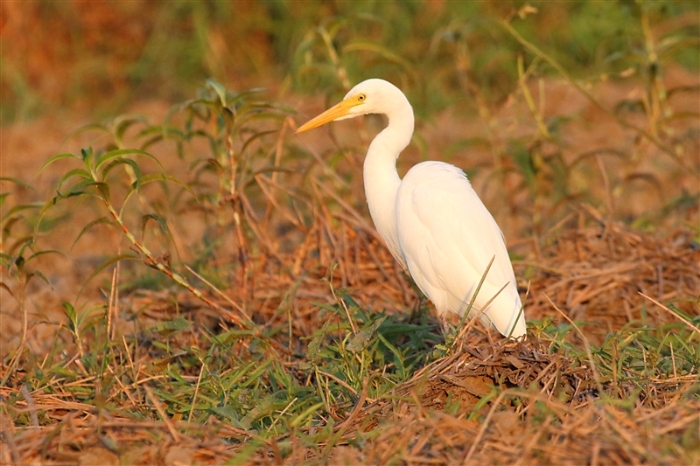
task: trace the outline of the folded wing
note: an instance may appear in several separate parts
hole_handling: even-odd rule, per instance
[[[449,311],[463,316],[490,261],[495,258],[474,303],[472,313],[485,309],[481,316],[483,322],[494,327],[503,334],[518,338],[526,333],[525,321],[512,267],[500,228],[474,191],[464,172],[454,166],[440,162],[423,162],[413,167],[402,180],[397,196],[396,204],[398,240],[410,272],[419,287],[433,302],[440,314]]]

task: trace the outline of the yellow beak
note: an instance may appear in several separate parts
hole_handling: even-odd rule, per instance
[[[301,133],[320,126],[347,115],[352,107],[358,105],[358,102],[353,99],[347,99],[349,100],[344,100],[312,119],[297,129],[295,133]]]

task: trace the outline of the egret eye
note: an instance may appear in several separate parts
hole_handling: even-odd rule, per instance
[[[357,96],[357,100],[361,102],[365,100],[366,98],[367,97],[363,94],[361,94]]]

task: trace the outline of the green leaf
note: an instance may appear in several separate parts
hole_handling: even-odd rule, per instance
[[[141,177],[141,186],[157,181],[170,181],[177,184],[181,186],[196,198],[196,195],[189,186],[180,180],[170,175],[163,173],[157,173],[155,174],[151,174],[145,175]],[[128,202],[131,197],[137,190],[136,182],[134,182],[131,187],[131,189],[127,195],[124,199],[122,206],[120,210],[120,214],[126,207]]]
[[[70,302],[64,302],[61,304],[68,319],[70,323],[71,330],[75,332],[77,328],[77,314],[74,307]]]
[[[0,261],[2,261],[4,267],[12,263],[13,259],[10,255],[4,252],[0,251]]]
[[[231,422],[233,426],[243,430],[246,430],[244,426],[241,423],[239,417],[235,411],[229,406],[222,406],[218,407],[215,407],[210,410],[219,416],[223,416]]]
[[[102,175],[105,179],[110,171],[116,166],[125,164],[130,166],[134,173],[136,179],[133,184],[133,188],[139,191],[141,184],[141,170],[136,162],[128,158],[119,158],[114,160],[105,167]]]
[[[279,109],[267,104],[246,104],[236,112],[236,119],[237,125],[233,128],[237,131],[241,132],[241,128],[244,124],[253,120],[266,120],[270,119],[275,120],[281,120],[286,116],[278,113]],[[274,110],[275,112],[269,111]]]
[[[307,352],[307,358],[309,362],[315,362],[318,356],[319,351],[324,340],[328,332],[328,329],[331,323],[331,320],[326,320],[322,328],[314,333],[313,339],[309,342]]]
[[[291,421],[290,425],[293,427],[297,427],[303,423],[307,418],[317,412],[320,408],[324,406],[324,402],[320,402],[311,406],[304,411]]]
[[[205,109],[210,110],[215,113],[218,113],[220,105],[213,101],[205,99],[194,99],[182,103],[180,107],[182,112],[186,110],[196,117],[202,120],[208,120],[209,118],[208,113],[202,112],[199,106],[205,107]]]
[[[95,219],[90,222],[84,227],[81,230],[79,234],[76,238],[72,244],[70,249],[72,250],[75,245],[82,236],[90,229],[94,226],[102,224],[105,224],[118,227],[118,223],[114,220],[110,218],[104,216],[99,218]]]
[[[25,263],[25,260],[23,256],[22,255],[18,255],[15,259],[14,257],[14,264],[17,269],[17,270],[21,272]]]
[[[77,183],[70,188],[69,189],[68,193],[57,192],[57,196],[53,198],[51,204],[55,205],[59,200],[81,195],[86,194],[95,196],[95,194],[84,189],[88,187],[94,183],[90,180],[84,180],[78,183]],[[42,209],[42,215],[45,211],[45,209]]]
[[[230,103],[231,104],[235,103],[246,97],[256,94],[262,93],[266,91],[266,88],[254,88],[250,89],[237,93]]]
[[[115,264],[117,262],[125,260],[133,260],[142,261],[141,257],[133,253],[125,253],[112,256],[107,259],[90,274],[81,287],[78,293],[78,297],[81,295],[84,288],[93,278],[105,269],[111,265]]]
[[[4,281],[0,281],[0,288],[4,288],[13,298],[14,296],[14,294],[10,288]],[[4,261],[5,260],[1,261],[4,262]]]
[[[56,188],[59,192],[62,186],[65,181],[72,177],[77,176],[85,180],[94,181],[92,174],[86,170],[82,168],[77,168],[69,171],[59,178]]]
[[[87,147],[89,148],[85,148],[81,149],[81,159],[86,165],[90,166],[90,160],[92,157],[94,153],[92,147]]]
[[[19,212],[26,210],[33,209],[40,209],[44,205],[41,203],[34,203],[30,204],[24,204],[15,206],[10,209],[6,212],[4,214],[1,218],[2,218],[3,222],[8,218]]]
[[[147,157],[151,159],[157,163],[160,168],[163,168],[161,164],[156,157],[148,152],[138,149],[118,149],[106,153],[99,157],[95,170],[99,170],[106,162],[115,158],[128,156],[131,155],[138,155]]]
[[[95,196],[105,201],[109,199],[109,187],[106,183],[100,182],[94,182],[90,180],[83,180],[70,188],[70,190],[67,194],[59,193],[57,197],[52,200],[54,205],[58,200],[85,194]],[[95,187],[99,191],[99,195],[93,192],[87,191],[88,187]],[[42,214],[43,214],[46,209],[42,209]]]
[[[242,147],[240,151],[241,153],[245,153],[249,145],[256,140],[265,136],[278,133],[278,131],[276,130],[271,130],[267,131],[263,131],[255,133],[254,135],[247,140],[245,142]]]
[[[144,232],[149,219],[155,220],[158,224],[160,228],[163,233],[167,233],[168,231],[167,223],[165,218],[156,214],[150,213],[151,214],[146,214],[141,217],[141,234],[143,238]]]
[[[52,250],[45,250],[39,251],[31,255],[27,260],[27,262],[41,256],[48,254],[57,254],[65,258],[65,254],[60,251],[51,249]]]
[[[46,284],[50,286],[50,282],[46,276],[39,270],[37,269],[38,270],[34,270],[33,274],[39,278]]]
[[[196,196],[188,184],[171,175],[164,173],[159,173],[153,174],[144,175],[141,180],[141,184],[142,186],[155,181],[168,181],[176,184],[180,186],[186,190],[194,196]]]
[[[80,160],[80,157],[77,156],[71,153],[64,153],[53,156],[42,165],[38,171],[39,172],[43,171],[45,168],[57,161],[62,159],[69,158],[74,158]]]
[[[162,125],[158,125],[150,126],[140,131],[137,136],[140,140],[147,138],[141,145],[140,150],[146,150],[155,143],[166,140],[176,142],[179,146],[182,142],[187,140],[186,134],[177,127],[168,126],[166,123]]]
[[[26,182],[18,178],[14,177],[0,176],[0,182],[3,181],[8,181],[30,189],[35,190],[35,188]]]
[[[341,298],[346,304],[349,310],[358,311],[353,313],[356,317],[358,314],[363,318],[363,322],[367,322],[370,318],[365,311],[349,294],[345,293],[341,293]]]
[[[110,133],[109,128],[102,124],[93,123],[91,124],[85,125],[77,129],[69,134],[66,139],[68,139],[89,131],[97,131],[101,132]]]
[[[148,329],[157,333],[171,333],[190,329],[192,325],[189,321],[181,317],[179,317],[170,321],[161,322]]]
[[[121,144],[125,133],[133,124],[140,123],[147,124],[146,118],[142,116],[130,116],[128,117],[121,117],[124,118],[116,122],[116,128],[114,132],[115,139],[120,146]]]
[[[339,306],[325,303],[317,302],[313,302],[312,304],[317,307],[324,310],[328,311],[334,314],[336,314],[340,316],[345,316],[345,314],[343,310],[341,310]],[[348,322],[344,322],[345,325]]]
[[[366,348],[382,322],[386,319],[386,316],[382,316],[369,325],[364,328],[351,338],[347,346],[347,350],[353,353],[359,352]]]
[[[102,199],[106,201],[108,201],[110,196],[110,188],[108,184],[103,182],[95,182],[95,183],[90,184],[95,186],[102,195]]]
[[[213,89],[218,96],[220,102],[223,107],[227,107],[226,91],[225,87],[220,84],[212,79],[207,79],[206,84]]]
[[[77,374],[73,371],[63,366],[58,366],[58,365],[50,368],[49,372],[55,375],[60,376],[68,377],[72,379],[73,379],[77,378]]]
[[[264,416],[271,414],[276,408],[276,402],[278,399],[275,394],[271,394],[260,400],[256,400],[254,407],[247,412],[240,422],[244,429],[249,429],[254,421]]]
[[[394,354],[396,363],[399,369],[402,376],[404,376],[406,371],[404,365],[404,355],[392,344],[379,332],[377,332],[377,336],[388,349]]]
[[[12,246],[8,251],[11,255],[16,249],[17,251],[12,257],[23,256],[25,249],[30,248],[34,243],[35,235],[29,234],[24,236],[17,238]]]

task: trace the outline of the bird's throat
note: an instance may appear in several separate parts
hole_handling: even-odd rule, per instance
[[[401,182],[396,167],[396,161],[401,151],[408,145],[412,132],[412,123],[406,138],[406,128],[400,128],[392,125],[390,120],[389,126],[382,131],[371,143],[364,163],[363,176],[366,196],[371,216],[378,232],[385,241],[393,256],[405,267],[406,263],[399,246],[396,219],[396,197]],[[400,129],[404,129],[403,134],[396,132]]]

